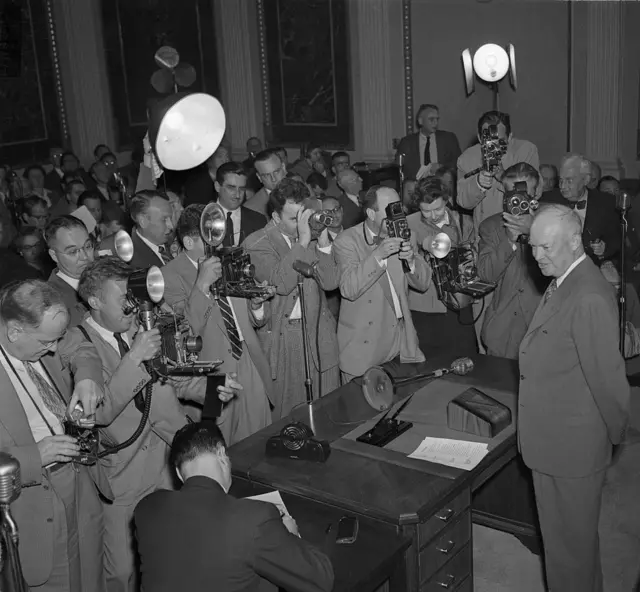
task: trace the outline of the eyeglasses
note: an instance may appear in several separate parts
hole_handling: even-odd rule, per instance
[[[93,242],[88,240],[83,247],[75,248],[62,251],[55,251],[60,254],[66,255],[72,258],[78,258],[82,251],[87,257],[94,252],[95,248]]]

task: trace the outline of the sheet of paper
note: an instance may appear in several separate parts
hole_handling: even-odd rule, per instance
[[[89,211],[86,206],[81,206],[70,214],[83,222],[87,228],[87,232],[91,233],[94,231],[97,225],[96,221],[92,214]]]
[[[279,491],[275,490],[275,491],[246,498],[248,499],[266,502],[274,504],[280,512],[281,516],[291,516],[285,505],[283,500]]]
[[[433,462],[464,470],[472,470],[484,457],[488,451],[488,445],[485,443],[481,443],[440,438],[426,437],[414,452],[407,456],[411,458]]]

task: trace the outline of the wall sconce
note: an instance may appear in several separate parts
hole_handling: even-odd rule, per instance
[[[505,49],[496,44],[489,43],[482,46],[477,50],[472,58],[469,48],[462,51],[462,58],[467,96],[471,95],[475,89],[475,76],[490,86],[494,94],[493,108],[499,110],[499,82],[509,73],[510,82],[513,89],[517,91],[517,81],[515,55],[515,48],[511,43]]]

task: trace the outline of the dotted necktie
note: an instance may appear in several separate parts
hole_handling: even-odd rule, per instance
[[[222,297],[218,299],[218,305],[224,321],[227,333],[232,349],[232,354],[235,360],[239,360],[242,354],[242,342],[241,342],[236,324],[231,307],[226,297]]]
[[[122,359],[130,350],[128,345],[123,338],[121,333],[113,333],[114,337],[118,346],[119,353]],[[145,403],[144,398],[141,390],[134,396],[134,403],[137,409],[141,412],[143,412]]]
[[[169,262],[173,259],[167,250],[167,249],[165,245],[161,245],[157,248],[159,249],[159,253],[162,259],[164,264],[170,263]]]
[[[557,280],[555,279],[554,278],[547,288],[544,294],[544,304],[546,304],[549,300],[552,295],[557,289]]]
[[[427,165],[431,163],[430,151],[431,137],[427,135],[427,140],[425,148],[424,157],[424,164]]]
[[[232,213],[228,211],[226,221],[226,227],[225,236],[223,242],[223,246],[231,247],[234,246],[234,227],[232,219]]]
[[[66,413],[66,406],[60,395],[51,385],[33,366],[31,362],[26,361],[22,362],[28,375],[35,386],[46,408],[61,422],[64,420]]]

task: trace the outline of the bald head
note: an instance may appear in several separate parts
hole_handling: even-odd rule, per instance
[[[582,199],[585,195],[587,186],[591,180],[592,173],[591,162],[582,156],[577,154],[569,154],[563,158],[560,169],[559,187],[562,194],[567,200],[574,202]]]
[[[548,205],[542,207],[535,216],[530,232],[530,243],[534,257],[544,275],[557,278],[561,277],[576,260],[584,254],[584,249],[582,241],[582,223],[580,217],[571,209],[565,206],[557,205]]]

